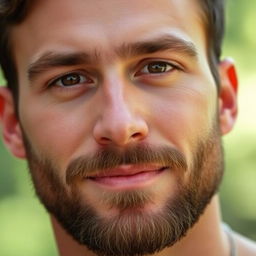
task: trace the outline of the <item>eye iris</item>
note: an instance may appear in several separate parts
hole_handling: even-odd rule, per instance
[[[79,75],[75,74],[70,74],[66,76],[61,79],[62,84],[65,86],[70,86],[80,83],[81,78],[80,77]]]
[[[162,73],[167,71],[167,64],[162,62],[158,62],[156,63],[152,63],[148,65],[148,71],[151,73]]]

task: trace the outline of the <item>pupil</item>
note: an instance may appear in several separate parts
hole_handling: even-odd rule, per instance
[[[148,68],[149,72],[154,73],[158,73],[167,71],[166,70],[166,64],[164,63],[152,63],[154,64],[150,64]]]
[[[75,75],[68,75],[62,79],[63,86],[64,85],[69,86],[77,84],[80,82],[80,78],[79,76],[74,74]]]

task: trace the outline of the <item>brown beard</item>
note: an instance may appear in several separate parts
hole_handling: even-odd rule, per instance
[[[58,175],[60,171],[55,166],[54,162],[47,159],[38,158],[24,133],[24,139],[30,171],[37,195],[46,208],[76,240],[98,255],[115,256],[136,256],[155,253],[174,244],[185,235],[190,228],[196,223],[218,188],[223,174],[223,155],[219,130],[216,124],[207,138],[197,144],[193,155],[193,167],[190,171],[189,181],[185,183],[182,179],[178,181],[175,197],[169,197],[164,207],[157,212],[148,212],[142,207],[153,199],[148,191],[130,191],[119,193],[107,194],[103,202],[120,210],[115,216],[108,217],[100,216],[90,203],[85,203],[75,185],[75,181],[88,176],[97,170],[106,172],[110,168],[123,164],[133,164],[156,163],[173,168],[180,172],[187,172],[187,165],[184,155],[175,149],[166,147],[135,146],[119,153],[112,148],[108,148],[92,156],[79,157],[70,163],[66,171],[66,183],[61,180]],[[69,193],[66,186],[70,188]]]

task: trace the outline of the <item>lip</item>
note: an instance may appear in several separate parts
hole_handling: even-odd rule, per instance
[[[106,177],[123,176],[130,176],[144,172],[148,172],[155,171],[160,169],[165,168],[165,167],[157,165],[152,165],[154,164],[148,165],[123,165],[116,167],[118,168],[108,169],[110,170],[100,172],[94,175],[89,177],[90,178],[102,178]]]
[[[110,187],[114,189],[116,188],[120,189],[137,188],[148,185],[164,171],[169,167],[158,166],[156,165],[123,165],[116,168],[108,170],[108,171],[95,174],[96,175],[86,178],[91,181],[100,185]]]

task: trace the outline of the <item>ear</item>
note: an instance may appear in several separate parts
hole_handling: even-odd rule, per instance
[[[13,155],[19,158],[25,158],[26,156],[25,150],[22,137],[22,133],[20,127],[17,116],[16,116],[14,104],[13,97],[9,89],[4,87],[0,87],[0,124],[2,124],[2,126],[3,138],[6,145]]]
[[[237,117],[237,97],[238,83],[237,76],[234,64],[234,61],[231,59],[226,59],[222,61],[221,61],[219,65],[220,82],[219,101],[219,115],[220,125],[221,131],[223,135],[226,134],[231,131],[233,127]]]

